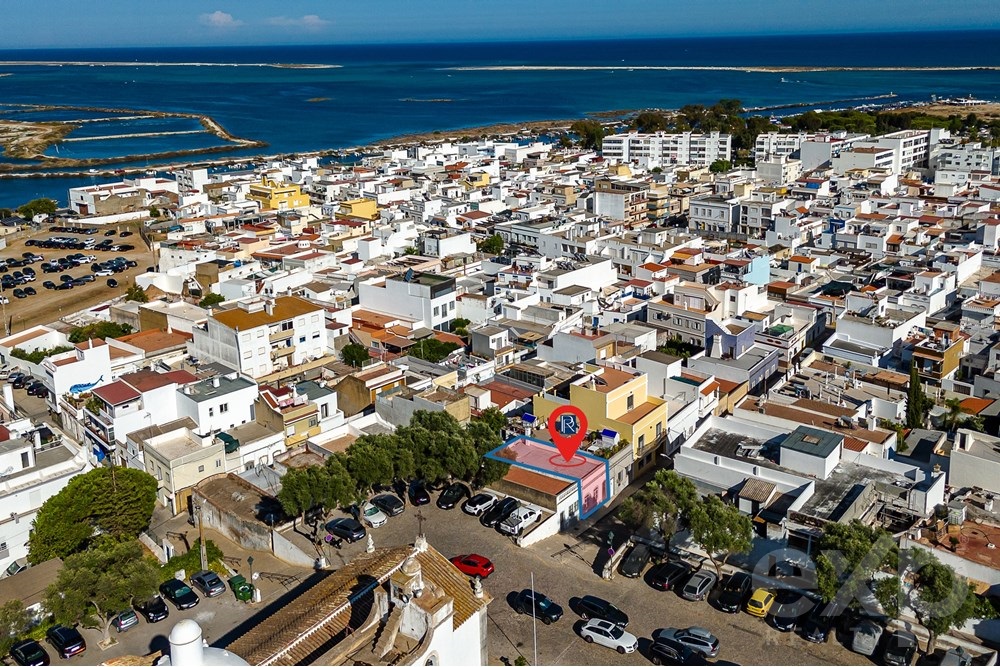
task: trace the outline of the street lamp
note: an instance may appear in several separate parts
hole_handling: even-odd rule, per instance
[[[254,559],[252,555],[247,557],[247,563],[250,569],[250,582],[252,586],[255,586],[254,582],[253,571],[253,565]]]
[[[203,524],[202,506],[199,504],[195,504],[194,507],[198,517],[199,537],[200,556],[201,570],[207,570],[207,552],[204,535]]]

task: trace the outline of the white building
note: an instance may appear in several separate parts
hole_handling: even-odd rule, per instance
[[[254,379],[322,357],[326,354],[325,318],[322,308],[298,297],[287,296],[269,300],[258,299],[238,302],[235,307],[213,313],[204,325],[193,328],[192,354],[202,360],[218,362]]]
[[[236,373],[223,376],[217,376],[180,387],[176,392],[178,418],[189,417],[198,425],[199,433],[209,433],[227,430],[256,420],[255,404],[258,394],[258,386],[254,381]]]
[[[425,327],[437,330],[449,330],[451,321],[456,318],[456,284],[454,278],[431,273],[408,270],[404,275],[366,282],[358,283],[358,293],[359,303],[362,308],[386,314],[398,315],[418,321]]]
[[[602,152],[605,158],[625,162],[637,162],[644,161],[655,167],[654,162],[664,166],[673,164],[692,165],[710,165],[717,160],[731,160],[732,152],[732,135],[716,132],[712,132],[705,134],[692,132],[672,133],[659,132],[651,134],[631,132],[605,137],[602,142]]]

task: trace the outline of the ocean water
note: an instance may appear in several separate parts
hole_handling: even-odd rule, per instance
[[[573,118],[600,111],[649,107],[674,108],[690,103],[711,104],[722,98],[737,98],[750,107],[871,97],[893,93],[901,100],[928,101],[931,95],[1000,98],[1000,31],[926,33],[468,44],[283,47],[0,51],[0,91],[0,104],[68,104],[209,114],[235,135],[268,142],[268,146],[248,153],[265,154],[357,146],[412,132],[447,131],[502,122]],[[51,196],[65,202],[67,188],[104,179],[78,178],[0,180],[0,205],[16,204],[36,196]],[[772,66],[864,69],[779,72],[753,70]],[[30,118],[38,114],[11,113],[12,107],[0,107],[0,118]],[[178,135],[178,146],[191,143],[187,135]],[[311,64],[323,67],[293,68],[288,64]]]

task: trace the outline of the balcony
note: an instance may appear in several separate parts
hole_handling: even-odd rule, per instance
[[[286,347],[272,348],[271,352],[271,356],[272,360],[275,359],[292,355],[295,351],[295,346],[284,346]]]
[[[294,335],[294,328],[290,328],[290,329],[282,331],[283,330],[276,330],[269,333],[269,341],[273,343],[289,339]]]

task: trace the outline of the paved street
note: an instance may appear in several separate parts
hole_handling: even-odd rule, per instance
[[[721,638],[720,663],[791,665],[796,664],[857,664],[868,661],[834,641],[821,645],[812,644],[793,634],[781,633],[746,614],[725,614],[704,603],[687,602],[673,593],[653,590],[641,579],[629,579],[617,574],[613,581],[605,581],[594,573],[591,565],[598,545],[582,543],[567,551],[577,540],[559,535],[523,550],[495,531],[481,526],[476,518],[465,515],[459,508],[445,512],[432,504],[419,509],[430,544],[448,557],[466,553],[478,553],[492,559],[497,571],[484,582],[484,588],[495,600],[489,605],[489,663],[500,664],[502,656],[512,663],[520,654],[533,663],[531,617],[516,614],[508,602],[509,595],[529,586],[532,572],[538,589],[563,607],[566,615],[552,627],[537,623],[539,664],[650,664],[644,652],[654,629],[702,625]],[[575,633],[583,621],[569,607],[569,599],[590,593],[608,599],[632,617],[628,630],[640,638],[640,652],[622,656],[600,646],[587,644]],[[372,531],[376,546],[393,546],[412,542],[417,533],[416,509],[408,505],[403,515],[390,519],[387,525]],[[365,540],[335,551],[330,563],[337,567],[341,557],[348,559],[365,548]]]

